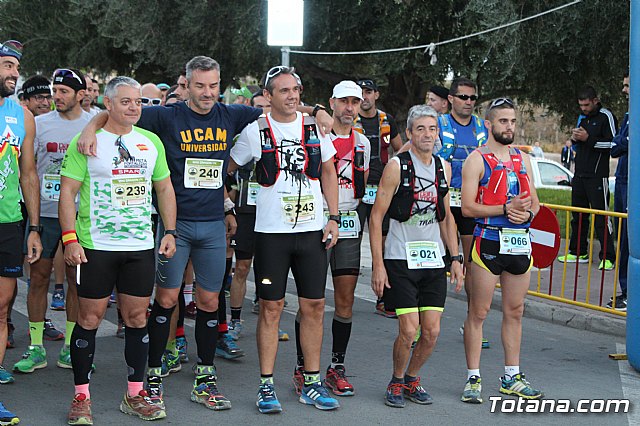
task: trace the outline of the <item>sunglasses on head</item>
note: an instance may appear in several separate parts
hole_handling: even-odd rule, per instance
[[[162,101],[162,99],[160,98],[153,98],[141,97],[141,101],[143,105],[151,105],[156,106],[161,105]]]
[[[276,66],[271,68],[266,74],[264,83],[264,87],[267,87],[269,81],[276,77],[285,71],[290,71],[300,87],[300,90],[302,90],[302,82],[299,76],[295,72],[295,67],[287,67],[282,65],[280,66]]]
[[[55,83],[61,81],[60,77],[64,78],[67,77],[73,78],[77,80],[81,85],[84,84],[86,85],[86,81],[80,77],[77,73],[72,70],[68,69],[56,69],[53,74],[53,82]],[[56,77],[60,78],[58,79],[60,80],[56,80]]]
[[[461,100],[465,101],[469,100],[473,101],[477,101],[478,97],[477,95],[455,94],[457,95],[452,95],[455,97]]]
[[[131,157],[131,156],[128,150],[124,144],[122,138],[122,136],[119,136],[116,141],[114,145],[118,147],[118,152],[123,159],[128,161]]]
[[[514,103],[511,99],[507,98],[497,98],[492,102],[488,108],[489,110],[500,106],[505,104],[511,107],[514,107]]]
[[[22,55],[23,47],[22,43],[16,40],[9,40],[0,44],[0,47],[3,51],[8,52],[12,52],[20,56]]]

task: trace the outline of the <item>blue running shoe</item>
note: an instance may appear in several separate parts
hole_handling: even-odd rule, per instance
[[[14,414],[5,408],[5,407],[0,401],[0,425],[15,425],[19,424],[20,421],[18,417]]]
[[[405,388],[405,384],[396,382],[390,382],[387,388],[385,395],[385,405],[396,408],[404,408],[406,404],[403,393]]]
[[[229,329],[228,334],[232,337],[234,341],[238,340],[243,329],[243,325],[241,321],[242,320],[231,320],[230,324],[229,325]]]
[[[4,369],[4,367],[0,365],[0,384],[9,384],[14,382],[14,378],[12,374]]]
[[[540,390],[534,389],[526,379],[524,373],[518,373],[509,380],[504,377],[501,377],[501,384],[500,393],[517,396],[526,399],[542,399],[544,395]]]
[[[57,310],[64,311],[65,309],[65,295],[64,288],[60,289],[54,289],[51,300],[50,309],[53,310]]]
[[[279,401],[278,401],[274,386],[273,384],[266,383],[260,385],[258,392],[258,398],[256,404],[260,413],[266,414],[273,413],[278,413],[282,412],[282,407]]]
[[[405,383],[404,396],[411,401],[418,404],[424,405],[433,404],[433,399],[421,385],[420,382],[420,376],[415,379],[417,380],[409,381],[405,378]]]
[[[189,361],[189,358],[187,353],[188,343],[185,336],[179,336],[181,337],[176,337],[176,348],[178,351],[180,357],[180,361],[181,363],[185,363]]]
[[[238,346],[231,336],[227,333],[220,338],[218,340],[216,348],[216,355],[228,360],[236,359],[245,355],[244,351],[238,347]]]
[[[316,382],[307,386],[303,386],[299,401],[304,404],[312,405],[321,410],[331,410],[341,407],[338,401],[330,396],[327,390],[320,382]]]

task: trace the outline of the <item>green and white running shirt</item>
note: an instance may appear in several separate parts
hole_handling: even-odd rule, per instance
[[[121,136],[101,130],[97,134],[97,157],[88,157],[77,152],[77,135],[72,141],[66,153],[62,164],[61,175],[82,182],[76,230],[79,242],[85,248],[108,251],[135,251],[151,249],[155,246],[151,218],[151,199],[152,181],[162,180],[170,176],[163,145],[157,135],[134,126],[131,132]]]

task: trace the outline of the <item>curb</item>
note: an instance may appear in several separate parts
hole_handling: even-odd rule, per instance
[[[545,300],[539,300],[534,296],[528,295],[525,299],[524,317],[530,318],[572,328],[621,337],[626,337],[626,319],[617,317],[596,311],[592,311],[582,308],[577,308],[557,302]],[[492,300],[491,309],[497,311],[502,311],[501,298],[501,291],[497,289]],[[466,295],[463,291],[459,293],[449,290],[447,297],[451,297],[456,299],[466,301]]]

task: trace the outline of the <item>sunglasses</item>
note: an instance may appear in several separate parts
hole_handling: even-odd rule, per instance
[[[514,103],[511,99],[507,98],[497,98],[492,102],[488,108],[488,110],[498,107],[505,104],[511,107],[514,107]]]
[[[128,150],[124,144],[122,138],[122,136],[119,136],[116,141],[114,145],[118,147],[118,152],[123,159],[126,160],[130,160],[131,156]]]
[[[153,98],[141,97],[141,101],[143,105],[151,105],[156,106],[161,105],[162,101],[162,99],[160,98]]]
[[[276,66],[271,68],[267,73],[265,77],[264,86],[266,89],[268,82],[282,73],[286,71],[291,73],[297,82],[300,87],[300,91],[302,91],[303,87],[301,79],[295,72],[295,67],[287,67],[282,65],[280,66]]]
[[[56,69],[53,74],[53,79],[54,83],[62,81],[63,78],[68,77],[76,79],[80,84],[81,85],[86,85],[86,81],[82,78],[76,73],[72,70],[68,69]],[[58,80],[55,79],[58,78]]]
[[[470,100],[474,102],[478,100],[478,96],[476,95],[469,95],[461,94],[463,95],[457,94],[452,96],[464,101]]]
[[[21,56],[22,55],[23,47],[22,43],[18,41],[14,40],[9,40],[0,44],[0,49],[4,52],[11,52],[19,56]]]

